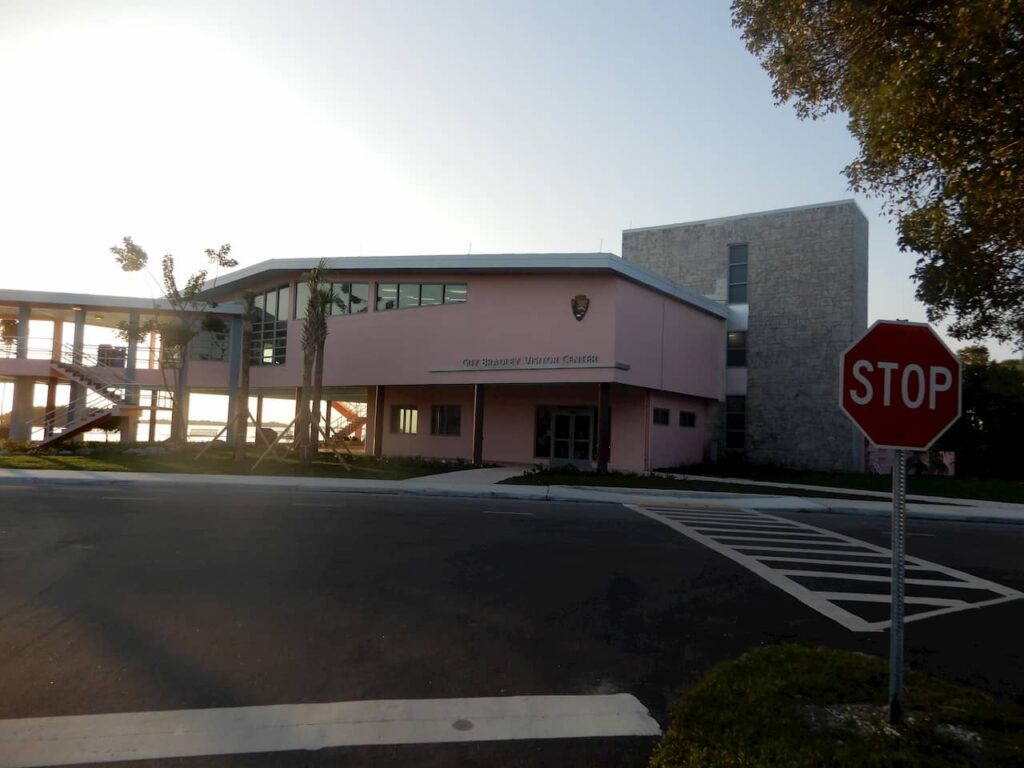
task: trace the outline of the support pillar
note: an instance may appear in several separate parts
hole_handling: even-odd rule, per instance
[[[47,395],[45,409],[46,417],[44,423],[44,436],[49,437],[53,434],[55,423],[56,397],[56,391],[58,384],[58,379],[54,377],[50,377],[47,382]]]
[[[227,417],[228,428],[225,439],[228,445],[234,445],[236,430],[241,429],[244,435],[247,425],[247,421],[235,425],[234,420],[239,410],[237,401],[238,397],[239,379],[241,373],[242,337],[242,322],[240,317],[232,317],[229,340],[228,406]]]
[[[71,362],[80,365],[82,361],[84,342],[85,321],[86,317],[84,309],[75,309],[73,344]],[[66,424],[70,424],[77,418],[78,402],[85,394],[84,388],[76,382],[71,382]],[[76,440],[79,438],[71,438]]]
[[[156,442],[157,405],[158,403],[158,390],[154,388],[150,390],[150,408],[149,427],[148,442],[152,443]]]
[[[473,392],[473,426],[472,439],[473,451],[472,460],[473,464],[481,464],[483,460],[483,434],[484,412],[484,384],[475,384]]]
[[[599,383],[598,388],[597,431],[597,472],[607,472],[610,458],[610,434],[611,424],[610,383]]]
[[[9,439],[15,443],[28,443],[31,438],[31,425],[33,413],[35,380],[30,377],[18,376],[14,378],[13,395]]]
[[[129,312],[129,335],[126,364],[125,378],[128,383],[125,389],[125,398],[128,403],[136,405],[139,403],[139,392],[136,380],[139,320],[139,313],[133,310]],[[124,417],[120,431],[120,442],[125,443],[135,442],[137,435],[139,417],[135,411]]]
[[[19,309],[16,343],[16,359],[26,359],[28,356],[30,333],[30,325],[31,309],[29,304],[19,304],[18,311]]]
[[[258,429],[262,428],[263,411],[264,401],[264,395],[257,395],[257,402],[255,420],[256,420],[257,428]]]
[[[374,390],[373,413],[373,437],[371,449],[371,455],[379,458],[382,454],[382,448],[384,428],[385,410],[385,386],[375,386]]]

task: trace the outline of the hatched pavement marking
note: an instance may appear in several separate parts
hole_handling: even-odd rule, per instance
[[[754,510],[682,507],[646,502],[624,506],[663,524],[729,558],[852,632],[881,632],[890,626],[890,620],[874,621],[858,614],[857,606],[890,602],[890,593],[864,592],[869,584],[890,583],[890,550],[852,537]],[[938,564],[908,556],[906,560],[908,573],[906,605],[926,608],[904,617],[909,621],[1006,602],[1024,597],[1020,591]],[[959,589],[992,594],[991,598],[975,600],[947,595],[945,591]],[[830,582],[829,589],[816,589],[807,583],[824,579]],[[883,569],[877,574],[865,574],[851,569]],[[843,582],[849,582],[848,590],[833,586]],[[923,574],[936,574],[946,578],[923,578]],[[838,570],[807,567],[811,565],[832,567]],[[926,592],[938,589],[939,595]]]
[[[633,695],[621,693],[606,695],[568,695],[362,701],[88,715],[0,720],[0,766],[12,768],[181,757],[310,750],[344,746],[635,736],[660,736],[660,726]]]

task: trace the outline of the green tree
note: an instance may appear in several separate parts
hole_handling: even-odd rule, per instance
[[[1020,436],[1024,430],[1024,369],[1018,360],[996,362],[991,360],[986,349],[980,346],[970,346],[959,351],[962,369],[962,416],[940,440],[936,449],[956,451],[957,473],[973,476],[989,476],[1015,480],[1020,478],[1019,451]]]
[[[161,347],[161,367],[170,366],[177,369],[172,397],[171,441],[182,445],[186,440],[187,426],[185,416],[185,405],[187,394],[187,377],[190,343],[201,330],[223,331],[223,323],[207,314],[211,305],[199,296],[208,275],[207,270],[200,270],[188,277],[184,285],[180,287],[175,276],[175,265],[173,255],[163,255],[161,262],[161,276],[158,281],[149,269],[149,257],[145,250],[133,242],[131,237],[125,236],[121,246],[114,246],[110,249],[123,271],[130,272],[145,271],[163,292],[163,297],[171,311],[171,317],[154,313],[154,317],[135,327],[121,322],[119,329],[125,338],[142,338],[152,330],[159,332]],[[238,261],[230,257],[231,244],[224,244],[217,250],[209,249],[205,251],[208,261],[219,269],[237,266]]]
[[[898,225],[900,248],[920,255],[913,276],[932,321],[951,317],[950,333],[960,339],[979,339],[989,335],[1024,346],[1024,17],[1024,2],[1015,0],[733,0],[733,25],[741,29],[746,45],[772,77],[776,103],[792,102],[801,120],[845,111],[861,152],[844,170],[854,190],[883,198]]]

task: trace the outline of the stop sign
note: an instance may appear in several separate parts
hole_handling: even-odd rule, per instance
[[[841,373],[840,406],[872,442],[880,447],[917,450],[926,450],[960,416],[960,362],[928,324],[877,320],[863,336],[849,347],[840,357]]]

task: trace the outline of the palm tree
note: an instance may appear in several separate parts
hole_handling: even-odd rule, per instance
[[[310,397],[313,393],[313,374],[321,339],[326,333],[325,309],[322,290],[326,265],[325,259],[321,259],[317,266],[302,276],[310,290],[302,333],[303,365],[302,387],[295,427],[295,438],[300,464],[307,467],[312,461],[311,440],[311,431],[319,425],[311,422],[309,404]]]
[[[318,293],[320,301],[320,312],[314,334],[314,339],[316,346],[316,355],[311,396],[313,408],[313,414],[310,426],[310,451],[313,456],[318,455],[320,422],[322,417],[321,412],[325,350],[328,331],[326,320],[328,308],[335,302],[332,287],[321,285]]]
[[[247,431],[250,418],[248,406],[249,400],[252,333],[256,310],[255,305],[255,294],[251,291],[246,291],[243,296],[241,355],[241,364],[240,379],[236,399],[235,413],[236,417],[234,447],[234,460],[239,462],[244,461],[247,441]]]

